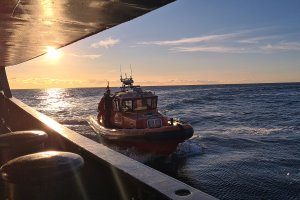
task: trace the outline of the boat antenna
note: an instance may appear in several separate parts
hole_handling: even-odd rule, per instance
[[[131,73],[130,78],[132,78],[132,70],[131,65],[130,63],[130,67]]]
[[[122,68],[120,63],[120,79],[122,82]]]
[[[105,93],[106,95],[110,95],[110,90],[109,81],[107,81],[107,85]]]

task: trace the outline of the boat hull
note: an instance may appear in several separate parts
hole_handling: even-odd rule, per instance
[[[193,136],[193,128],[188,124],[182,124],[180,123],[175,126],[165,126],[160,128],[132,129],[114,129],[106,128],[94,118],[90,116],[89,123],[96,133],[101,136],[102,140],[107,143],[112,143],[125,148],[134,148],[138,151],[145,153],[157,154],[162,155],[166,155],[170,154],[175,151],[179,143],[183,142],[189,138]]]

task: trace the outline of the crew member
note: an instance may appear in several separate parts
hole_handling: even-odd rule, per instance
[[[100,101],[98,105],[98,114],[97,118],[99,123],[101,118],[102,118],[102,122],[104,125],[104,126],[108,128],[111,127],[111,123],[110,120],[111,116],[112,102],[112,98],[110,94],[110,92],[109,83],[106,89],[106,91]]]

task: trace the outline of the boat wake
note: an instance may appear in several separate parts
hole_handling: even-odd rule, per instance
[[[191,139],[190,141],[188,140],[183,143],[179,144],[176,151],[173,154],[178,157],[181,158],[186,157],[190,157],[200,155],[204,153],[205,151],[205,147],[200,145],[199,144],[194,142]]]
[[[167,160],[176,158],[177,159],[185,158],[189,157],[196,156],[203,154],[205,151],[205,147],[198,144],[192,141],[186,141],[186,142],[179,144],[177,150],[173,153],[167,156],[158,155],[149,153],[142,153],[138,151],[134,148],[130,148],[124,149],[125,148],[120,148],[117,146],[110,146],[108,147],[131,158],[145,164],[150,163],[154,161],[160,160],[162,159],[166,161]]]

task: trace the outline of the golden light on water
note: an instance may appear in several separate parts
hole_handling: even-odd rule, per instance
[[[68,93],[65,89],[57,88],[53,88],[51,89],[47,89],[45,90],[45,94],[46,98],[44,99],[42,103],[45,105],[46,105],[46,109],[51,113],[61,111],[59,112],[64,112],[68,109],[70,109],[73,107],[72,103],[66,100],[65,98],[67,98],[68,94]]]
[[[55,60],[59,58],[59,56],[60,58],[62,54],[60,50],[58,50],[53,47],[48,47],[47,50],[47,57],[50,59]]]
[[[47,89],[46,92],[48,96],[48,99],[52,99],[53,98],[58,99],[62,97],[63,93],[65,90],[66,89],[56,88],[49,88],[51,89]]]

